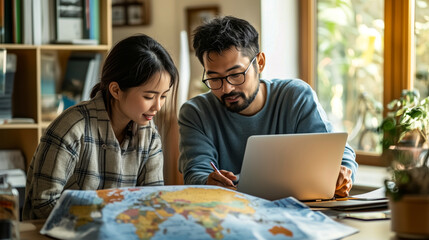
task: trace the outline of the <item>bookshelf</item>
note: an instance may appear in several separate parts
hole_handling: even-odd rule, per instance
[[[30,118],[34,119],[35,123],[27,124],[0,124],[0,149],[20,149],[25,157],[26,163],[26,167],[28,167],[44,130],[50,123],[42,121],[41,70],[41,55],[45,52],[57,52],[61,75],[60,79],[63,79],[67,64],[68,58],[73,52],[96,52],[101,53],[104,58],[106,56],[111,47],[111,37],[112,33],[111,20],[111,0],[99,0],[99,6],[100,10],[99,14],[100,30],[100,45],[78,45],[60,44],[38,45],[14,44],[0,44],[0,48],[6,48],[8,53],[13,53],[17,55],[17,66],[14,83],[12,113],[14,118]]]

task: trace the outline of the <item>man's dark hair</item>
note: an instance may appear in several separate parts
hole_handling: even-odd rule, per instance
[[[258,33],[254,27],[250,23],[245,20],[230,16],[226,16],[224,17],[218,17],[196,28],[194,32],[193,45],[197,56],[202,65],[204,65],[203,60],[204,53],[208,53],[213,52],[220,53],[232,47],[233,46],[245,56],[252,58],[259,52]]]

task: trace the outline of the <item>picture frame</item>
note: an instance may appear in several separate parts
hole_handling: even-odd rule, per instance
[[[125,25],[126,23],[126,15],[124,6],[112,6],[112,25]]]
[[[150,0],[113,0],[112,3],[112,24],[114,27],[127,26],[131,26],[146,25],[150,24],[151,17],[150,10]]]
[[[187,8],[186,11],[187,27],[188,37],[189,47],[190,51],[194,51],[192,41],[193,32],[197,27],[203,23],[208,21],[218,16],[220,12],[219,7],[215,5],[215,6],[193,7]]]

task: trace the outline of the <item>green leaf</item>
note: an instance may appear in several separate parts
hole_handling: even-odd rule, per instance
[[[412,109],[411,110],[409,114],[412,118],[416,118],[422,116],[424,111],[421,107],[417,107]]]
[[[395,128],[396,124],[396,120],[395,119],[391,117],[386,117],[388,118],[384,119],[381,125],[381,127],[383,131],[387,131]]]
[[[402,108],[398,110],[397,111],[395,115],[397,116],[400,116],[404,114],[404,112],[408,109]]]
[[[387,104],[387,108],[390,110],[394,109],[396,107],[400,104],[400,101],[396,99],[394,100],[393,100],[389,103]]]

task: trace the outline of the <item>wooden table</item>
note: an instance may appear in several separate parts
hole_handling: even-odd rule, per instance
[[[398,239],[395,235],[390,229],[390,220],[384,220],[366,221],[346,219],[338,219],[336,221],[355,228],[359,229],[359,232],[343,239],[348,240],[360,240],[364,239],[379,240],[396,240]],[[20,234],[21,240],[51,240],[54,239],[49,237],[38,233],[43,226],[45,220],[34,220],[30,221],[21,222],[20,227]]]
[[[395,233],[391,231],[390,226],[390,220],[379,220],[365,221],[361,220],[343,219],[338,219],[337,222],[359,229],[359,232],[343,239],[348,240],[360,240],[364,239],[381,240],[394,240],[399,239],[395,235]]]
[[[39,233],[41,228],[42,228],[45,221],[46,220],[30,220],[32,221],[28,221],[20,222],[20,239],[23,240],[39,240],[54,239],[49,237],[48,237]]]

